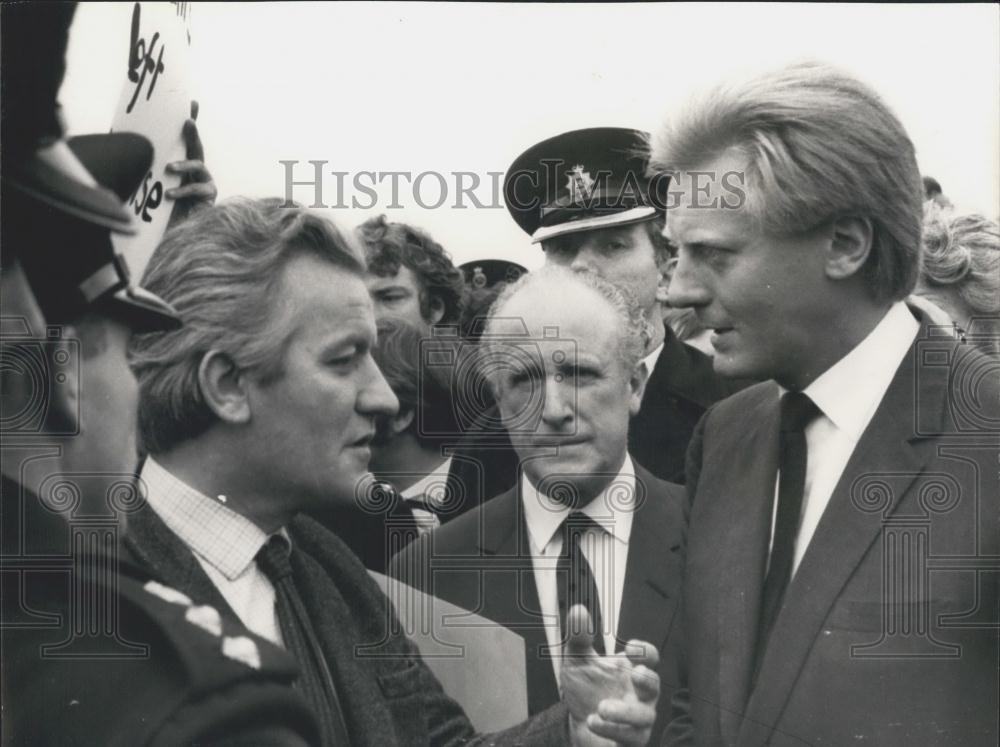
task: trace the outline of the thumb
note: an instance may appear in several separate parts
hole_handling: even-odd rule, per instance
[[[567,638],[564,653],[570,657],[580,657],[590,655],[596,655],[593,645],[593,634],[591,617],[585,606],[577,604],[572,607],[567,615]]]

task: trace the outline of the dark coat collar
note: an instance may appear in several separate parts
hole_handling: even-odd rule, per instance
[[[643,408],[647,407],[647,398],[655,399],[669,395],[687,400],[705,408],[746,386],[747,381],[730,381],[715,373],[712,358],[699,350],[680,341],[668,325],[664,325],[664,344],[654,368],[650,373],[643,401]]]

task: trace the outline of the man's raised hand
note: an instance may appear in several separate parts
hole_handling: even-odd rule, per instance
[[[565,647],[561,668],[562,697],[570,712],[570,727],[573,744],[578,747],[617,744],[631,746],[645,745],[650,738],[655,719],[660,683],[655,669],[659,656],[655,645],[640,641],[629,641],[623,654],[599,656],[593,648],[592,623],[585,606],[575,605],[568,614],[569,636]]]
[[[182,133],[186,148],[185,159],[167,164],[166,168],[167,172],[180,175],[181,179],[180,186],[165,191],[165,197],[175,202],[170,217],[169,226],[182,221],[196,209],[214,204],[218,191],[211,174],[204,162],[204,149],[196,123],[198,112],[198,101],[191,101],[191,117],[184,123]]]

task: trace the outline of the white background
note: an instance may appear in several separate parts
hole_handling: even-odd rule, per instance
[[[618,125],[650,130],[690,91],[734,72],[810,57],[839,64],[876,86],[899,115],[915,143],[923,173],[935,175],[956,205],[997,216],[1000,211],[1000,12],[995,5],[596,5],[231,3],[194,5],[192,19],[195,95],[201,102],[200,129],[220,195],[284,195],[283,159],[326,160],[330,170],[475,172],[504,171],[513,158],[536,141],[579,126]],[[80,6],[72,28],[67,75],[61,94],[70,134],[107,130],[121,89],[106,82],[120,80],[127,58],[131,3]],[[502,208],[468,209],[421,209],[403,182],[399,198],[405,209],[388,210],[390,218],[425,227],[459,262],[491,256],[508,257],[534,268],[542,259]],[[353,226],[376,211],[326,209],[339,222]],[[422,193],[425,204],[437,198],[436,182],[427,181]],[[324,183],[324,202],[336,200],[333,177]],[[311,189],[295,192],[296,199],[312,202]],[[492,194],[485,184],[477,193],[488,203]],[[296,178],[311,177],[311,166],[303,165]]]

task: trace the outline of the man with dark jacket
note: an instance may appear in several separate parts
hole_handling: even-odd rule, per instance
[[[133,559],[200,603],[211,603],[225,617],[290,650],[302,669],[300,686],[320,723],[323,745],[462,744],[475,736],[460,707],[444,693],[396,622],[391,606],[357,559],[336,536],[300,514],[333,502],[350,505],[366,486],[375,416],[395,413],[397,402],[371,356],[377,330],[361,252],[334,224],[301,208],[284,208],[280,200],[235,199],[197,213],[168,232],[150,261],[143,281],[191,320],[190,329],[136,336],[129,351],[140,389],[139,422],[141,445],[148,454],[141,476],[146,488],[146,506],[132,517],[125,543]],[[637,659],[612,665],[588,649],[582,656],[568,657],[562,680],[566,702],[502,734],[480,739],[502,744],[586,743],[596,735],[606,735],[626,744],[641,744],[649,734],[659,679]]]
[[[802,63],[719,86],[671,119],[652,146],[652,162],[676,175],[678,203],[668,211],[668,234],[679,254],[670,289],[671,301],[692,309],[712,334],[717,372],[766,380],[710,408],[692,438],[688,472],[691,507],[685,575],[685,635],[691,710],[677,720],[694,744],[752,747],[812,744],[996,745],[999,650],[996,559],[1000,550],[997,456],[997,363],[905,305],[919,274],[923,193],[913,145],[899,120],[876,92],[850,74],[822,64]]]
[[[653,642],[661,651],[658,669],[663,687],[652,741],[657,744],[669,717],[671,696],[678,681],[680,581],[684,550],[684,488],[658,479],[633,460],[628,449],[629,418],[639,407],[646,379],[641,362],[650,330],[636,305],[613,284],[592,273],[578,273],[557,267],[544,267],[501,292],[485,327],[484,342],[493,358],[507,363],[490,374],[499,410],[523,466],[518,485],[438,529],[403,550],[393,561],[390,573],[407,584],[510,628],[524,638],[529,713],[540,713],[559,701],[560,647],[572,628],[567,616],[571,604],[583,600],[596,624],[595,648],[618,653],[630,638]],[[446,642],[447,629],[438,627],[437,635]]]

